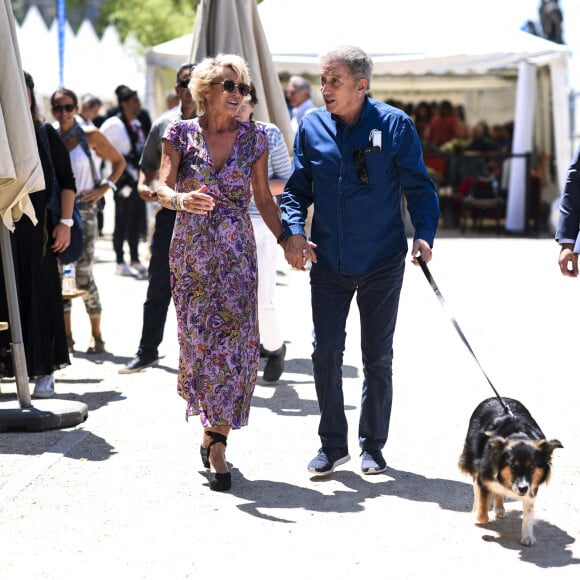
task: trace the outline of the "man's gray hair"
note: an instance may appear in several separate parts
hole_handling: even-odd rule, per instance
[[[289,79],[288,83],[295,85],[298,90],[307,90],[310,98],[311,88],[311,84],[309,80],[301,76],[293,75]]]
[[[369,87],[371,82],[373,63],[371,57],[358,47],[350,45],[343,45],[334,48],[325,53],[320,56],[320,63],[338,62],[346,65],[357,80],[363,79],[367,79]]]

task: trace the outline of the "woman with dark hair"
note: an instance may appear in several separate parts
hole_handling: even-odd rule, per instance
[[[47,398],[54,394],[54,371],[70,365],[63,316],[63,303],[60,278],[56,256],[70,245],[70,232],[76,187],[68,153],[64,144],[53,127],[40,119],[34,93],[34,81],[28,73],[24,73],[29,103],[34,125],[38,149],[47,189],[29,194],[38,222],[36,226],[25,214],[16,224],[11,241],[26,363],[29,377],[36,379],[33,397]],[[47,207],[50,196],[49,185],[55,177],[61,192],[61,222],[52,229]],[[0,334],[0,376],[14,376],[13,363],[9,348],[12,340],[8,331]],[[8,318],[4,278],[0,275],[0,321]]]
[[[95,241],[98,233],[98,203],[108,192],[116,192],[116,183],[123,173],[126,163],[123,156],[96,126],[81,126],[76,120],[78,109],[78,97],[71,89],[59,88],[51,97],[52,114],[56,118],[61,136],[69,153],[77,187],[77,205],[81,214],[83,229],[83,239],[82,254],[75,268],[77,289],[86,291],[83,297],[85,309],[89,317],[91,328],[91,341],[86,354],[104,353],[105,345],[101,332],[101,319],[102,307],[98,290],[93,273]],[[71,300],[66,300],[64,314],[69,352],[73,351],[74,344],[71,327]],[[101,179],[99,158],[110,162],[112,170],[108,179]]]

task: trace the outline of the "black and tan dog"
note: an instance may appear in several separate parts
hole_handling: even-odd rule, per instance
[[[527,546],[533,545],[536,541],[533,534],[534,518],[534,502],[540,485],[548,481],[550,476],[552,451],[563,446],[557,439],[546,440],[542,431],[527,409],[519,401],[507,398],[503,399],[510,412],[506,412],[498,398],[491,398],[480,403],[471,416],[463,451],[459,461],[461,471],[472,476],[474,481],[474,509],[478,523],[487,523],[492,496],[494,496],[494,510],[497,518],[504,518],[505,512],[503,500],[504,496],[521,500],[523,505],[523,513],[521,543]]]

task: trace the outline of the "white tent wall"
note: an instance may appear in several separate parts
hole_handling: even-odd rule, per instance
[[[165,95],[173,86],[175,82],[175,73],[177,68],[188,61],[192,46],[193,33],[160,44],[147,51],[145,55],[146,75],[144,103],[154,118],[161,114],[165,107]]]
[[[116,103],[114,88],[120,84],[125,84],[138,91],[141,97],[144,93],[145,59],[137,42],[131,38],[122,43],[116,30],[109,25],[105,30],[100,40],[89,20],[83,22],[76,35],[67,22],[65,31],[64,60],[63,74],[65,87],[72,89],[79,96],[89,92],[98,96],[106,103]],[[28,11],[21,25],[16,24],[16,32],[21,52],[23,68],[32,75],[35,81],[35,89],[39,103],[47,114],[47,98],[59,87],[58,31],[56,18],[48,29],[37,8],[33,6]]]

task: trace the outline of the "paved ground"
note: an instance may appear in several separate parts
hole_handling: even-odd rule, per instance
[[[185,403],[175,394],[177,353],[173,312],[169,317],[160,366],[134,375],[118,375],[119,367],[133,356],[138,342],[146,283],[115,276],[109,240],[98,241],[99,262],[95,269],[104,304],[103,328],[108,354],[98,357],[84,355],[89,339],[88,321],[80,301],[73,306],[73,324],[77,350],[72,366],[57,373],[57,399],[85,401],[90,409],[87,421],[77,427],[40,433],[0,433],[0,576],[1,580],[86,578],[173,579],[228,576],[257,578],[355,578],[375,574],[395,579],[517,577],[565,580],[580,577],[579,517],[580,433],[576,342],[580,316],[576,303],[580,294],[580,281],[561,279],[555,266],[557,247],[550,239],[440,237],[430,270],[488,375],[502,394],[523,400],[550,438],[559,437],[565,448],[555,452],[552,483],[541,490],[537,503],[536,546],[527,549],[518,544],[522,505],[509,501],[507,520],[482,526],[474,524],[471,484],[456,468],[472,408],[493,392],[459,338],[418,267],[407,268],[395,344],[395,397],[390,440],[385,450],[389,468],[385,474],[366,478],[360,473],[356,434],[361,382],[356,306],[352,309],[344,364],[345,388],[352,460],[327,479],[311,478],[305,468],[318,447],[317,430],[318,412],[311,371],[309,287],[306,274],[282,268],[277,293],[288,349],[286,372],[277,386],[257,383],[249,427],[232,434],[227,451],[233,474],[233,492],[225,494],[210,492],[198,452],[201,429],[196,419],[184,422]],[[14,383],[2,381],[0,403],[15,399]]]

